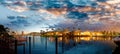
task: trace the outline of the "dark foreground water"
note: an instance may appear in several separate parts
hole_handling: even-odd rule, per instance
[[[70,38],[66,37],[62,38],[62,37],[57,38],[57,43],[55,37],[47,37],[33,36],[35,37],[31,36],[27,36],[26,40],[27,38],[27,41],[22,43],[26,45],[25,46],[23,45],[18,46],[17,49],[17,53],[20,54],[112,54],[112,52],[115,48],[116,46],[113,41],[112,42],[110,38],[105,39],[107,38],[93,38],[93,40],[89,40],[91,39],[88,37],[76,37]],[[31,40],[28,38],[31,37]]]

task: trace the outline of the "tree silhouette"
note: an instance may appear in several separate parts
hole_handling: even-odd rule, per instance
[[[9,28],[6,28],[2,25],[0,25],[0,36],[4,36],[9,37],[10,35],[8,33]]]
[[[12,36],[8,34],[9,30],[9,28],[6,28],[2,25],[0,25],[0,54],[13,54],[14,52],[14,51],[11,47],[11,46],[14,42],[14,40]]]

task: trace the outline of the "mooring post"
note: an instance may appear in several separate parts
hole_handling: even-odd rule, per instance
[[[58,48],[57,39],[57,35],[55,38],[55,54],[58,54]]]
[[[29,54],[31,54],[31,37],[29,37]]]
[[[25,43],[23,46],[23,54],[25,54]]]
[[[17,40],[15,40],[15,54],[17,54]]]

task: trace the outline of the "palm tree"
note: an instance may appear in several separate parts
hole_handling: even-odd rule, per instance
[[[52,31],[55,31],[53,30],[55,29],[51,28]]]
[[[49,29],[46,29],[46,31],[47,33]]]
[[[58,32],[60,29],[61,28],[57,28]]]
[[[42,30],[40,30],[40,33],[42,33]]]

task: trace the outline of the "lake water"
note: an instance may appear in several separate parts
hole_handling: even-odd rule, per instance
[[[26,45],[25,46],[23,45],[18,46],[17,49],[17,53],[20,54],[112,54],[112,52],[115,48],[116,46],[112,40],[111,42],[111,38],[102,38],[98,37],[98,38],[96,37],[91,39],[90,37],[71,37],[73,38],[63,37],[65,38],[59,37],[57,39],[57,43],[56,41],[56,37],[48,37],[32,36],[27,36],[27,38],[25,37],[27,40],[26,42],[22,42]],[[29,42],[29,37],[31,37],[31,39]]]

